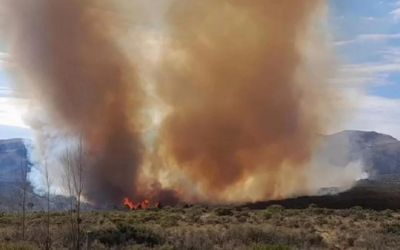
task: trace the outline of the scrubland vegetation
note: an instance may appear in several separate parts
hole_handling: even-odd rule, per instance
[[[88,241],[93,249],[134,249],[138,250],[151,249],[171,250],[176,249],[198,250],[203,249],[234,249],[267,250],[274,249],[278,250],[301,249],[399,249],[400,243],[400,212],[390,210],[380,211],[366,210],[359,207],[339,210],[320,208],[313,205],[306,209],[286,209],[278,205],[273,205],[263,209],[253,210],[237,207],[220,207],[194,206],[186,208],[180,206],[157,209],[126,211],[99,211],[83,212],[79,220],[80,228],[79,238],[81,243],[78,249],[86,249]],[[21,234],[21,215],[16,213],[0,213],[0,249],[70,249],[73,235],[71,225],[71,218],[75,218],[68,212],[51,212],[49,225],[47,213],[35,212],[26,213],[26,232],[23,240]],[[47,229],[50,224],[50,234],[48,238]]]

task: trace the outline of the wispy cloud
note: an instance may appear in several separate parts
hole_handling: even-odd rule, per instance
[[[385,85],[392,84],[394,83],[389,80],[388,79],[390,75],[389,74],[381,73],[371,73],[365,74],[358,72],[341,72],[338,76],[331,81],[333,82],[331,83],[340,85],[344,87],[353,88],[362,88],[380,86]]]
[[[392,135],[399,139],[400,139],[400,99],[393,99],[376,96],[365,96],[362,100],[362,102],[351,120],[345,126],[346,128],[351,129],[363,130],[370,131],[374,131],[384,133]]]
[[[361,17],[362,20],[368,21],[372,21],[378,19],[375,17],[371,16],[367,16],[365,17]]]
[[[356,37],[357,38],[341,41],[339,41],[335,42],[335,45],[338,46],[342,46],[351,44],[355,43],[370,42],[380,42],[393,39],[400,39],[400,33],[396,33],[394,34],[361,34]]]
[[[396,20],[400,20],[400,1],[399,1],[395,3],[395,8],[394,10],[390,12],[390,15]]]
[[[372,63],[352,64],[343,66],[340,71],[343,72],[349,72],[365,74],[370,73],[374,74],[385,73],[391,73],[400,72],[400,63],[390,62],[378,62],[376,63]]]
[[[389,79],[394,74],[400,73],[400,48],[396,47],[391,47],[377,52],[377,54],[383,58],[375,62],[368,62],[342,65],[339,69],[337,73],[337,77],[333,79],[333,83],[339,84],[346,87],[360,87],[364,88],[373,87],[391,84],[396,84]]]

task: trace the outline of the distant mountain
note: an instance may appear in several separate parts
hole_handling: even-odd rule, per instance
[[[319,156],[320,160],[327,162],[335,166],[346,166],[348,163],[361,160],[370,176],[397,174],[396,175],[400,174],[400,141],[389,135],[377,133],[378,132],[354,131],[344,131],[321,138],[321,148]]]
[[[319,143],[320,149],[316,157],[318,162],[329,163],[328,166],[337,167],[346,167],[350,162],[362,161],[366,169],[370,176],[375,177],[385,175],[400,175],[400,142],[392,136],[375,132],[357,131],[343,131],[335,134],[321,136]],[[0,194],[10,193],[8,190],[20,185],[22,179],[22,168],[29,170],[27,155],[26,141],[22,139],[12,139],[8,140],[0,140]]]
[[[360,160],[363,162],[369,174],[374,175],[400,174],[400,142],[392,136],[375,132],[361,131],[353,131],[349,130],[334,134],[321,136],[320,141],[320,150],[317,157],[319,161],[329,163],[329,165],[341,167],[346,166],[348,163]],[[27,159],[27,150],[24,139],[12,139],[8,140],[0,140],[0,182],[17,182],[21,181],[21,165],[26,165]]]
[[[27,163],[27,149],[25,146],[23,139],[11,139],[7,140],[0,140],[0,182],[21,182],[23,179],[22,170],[27,171],[29,167]]]
[[[332,166],[344,167],[351,162],[361,160],[364,164],[366,169],[370,175],[381,175],[400,174],[400,142],[392,136],[375,132],[359,131],[353,131],[349,130],[330,135],[325,135],[320,137],[320,150],[316,157],[318,161],[325,162]],[[0,183],[9,182],[17,182],[21,181],[21,165],[27,166],[27,153],[26,142],[22,139],[11,139],[9,140],[0,140]]]
[[[24,190],[23,179],[23,171],[30,171],[30,165],[28,161],[28,152],[27,148],[32,146],[30,140],[18,139],[10,139],[8,140],[0,140],[0,211],[17,211],[21,209],[22,195]],[[42,211],[47,207],[46,198],[34,193],[31,184],[26,187],[26,204],[30,207],[29,209],[33,211]],[[63,210],[68,209],[69,198],[61,195],[51,197],[50,205],[52,210]],[[88,209],[95,209],[88,204],[83,203],[82,208],[83,210]]]

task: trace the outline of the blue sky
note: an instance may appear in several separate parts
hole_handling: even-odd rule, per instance
[[[338,81],[350,87],[363,89],[363,95],[360,99],[359,105],[352,118],[342,127],[350,129],[371,130],[390,134],[400,139],[400,0],[331,0],[332,20],[336,48],[343,64],[340,69],[341,74]]]
[[[330,24],[334,36],[335,46],[342,64],[336,82],[344,85],[350,90],[354,89],[354,98],[359,104],[351,115],[351,118],[339,129],[353,129],[375,131],[390,134],[400,139],[400,0],[330,0],[331,17]],[[13,96],[4,69],[7,64],[7,54],[0,52],[0,139],[32,136],[30,129],[24,124],[21,118],[23,112],[14,105],[16,100]]]

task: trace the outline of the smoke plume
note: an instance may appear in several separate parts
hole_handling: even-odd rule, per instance
[[[341,105],[337,89],[329,83],[334,69],[321,23],[326,11],[324,0],[201,0],[144,1],[122,2],[118,9],[112,0],[0,0],[2,13],[7,21],[7,36],[13,61],[18,70],[18,76],[30,98],[43,114],[38,120],[31,117],[30,124],[39,135],[39,144],[47,156],[50,146],[61,152],[66,149],[60,144],[71,138],[81,138],[88,155],[90,174],[85,191],[86,198],[97,203],[122,203],[124,196],[135,200],[148,198],[161,203],[175,203],[180,199],[187,202],[231,202],[265,200],[310,192],[313,171],[308,171],[321,133],[327,132],[338,118],[336,107]],[[145,22],[151,23],[156,38],[152,43],[160,45],[156,50],[150,46],[151,51],[129,50],[138,40],[127,40],[122,37],[147,37],[140,32],[147,28],[127,31],[126,22],[141,25]],[[164,20],[148,18],[157,5],[165,7],[168,2]],[[140,5],[143,11],[134,11]]]
[[[171,39],[164,49],[159,84],[156,92],[168,111],[161,125],[157,143],[159,147],[158,152],[166,163],[155,168],[174,168],[185,176],[198,190],[199,199],[218,201],[263,200],[285,197],[294,193],[308,193],[304,170],[310,162],[318,134],[325,132],[336,113],[332,103],[338,93],[328,84],[332,67],[323,34],[316,24],[325,10],[324,1],[318,0],[293,1],[289,0],[274,1],[258,0],[243,1],[233,0],[202,0],[184,1],[172,0],[166,16],[170,29]]]
[[[55,1],[51,0],[30,1],[22,0],[2,0],[1,4],[9,26],[7,35],[13,60],[17,67],[25,88],[31,95],[33,100],[43,108],[51,125],[59,131],[66,131],[70,136],[81,137],[90,157],[90,175],[85,191],[87,199],[99,202],[105,201],[118,203],[126,196],[134,197],[135,191],[135,183],[142,160],[143,147],[140,138],[140,128],[139,117],[143,94],[140,88],[135,67],[120,48],[117,42],[123,27],[109,5],[102,5],[106,1],[86,0]],[[32,124],[37,128],[41,124]]]

